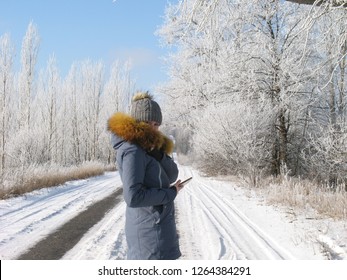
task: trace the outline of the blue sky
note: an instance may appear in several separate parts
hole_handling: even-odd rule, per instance
[[[160,58],[171,50],[160,46],[159,38],[153,33],[163,24],[164,11],[168,2],[177,3],[177,0],[53,0],[0,0],[0,36],[8,32],[16,48],[16,60],[18,65],[21,44],[30,20],[37,26],[40,37],[40,46],[37,70],[46,66],[49,56],[55,54],[60,72],[64,78],[73,62],[88,59],[95,61],[102,60],[107,66],[117,59],[121,61],[131,58],[133,67],[132,76],[136,81],[137,89],[151,90],[156,84],[167,80],[164,65]]]

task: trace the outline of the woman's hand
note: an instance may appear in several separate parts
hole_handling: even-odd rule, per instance
[[[179,191],[183,189],[184,185],[181,185],[181,180],[178,180],[174,185],[176,189],[177,193],[179,193]]]

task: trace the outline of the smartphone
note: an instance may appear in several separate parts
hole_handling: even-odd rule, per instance
[[[183,186],[189,182],[193,177],[189,177],[189,178],[185,180],[180,183],[180,186]]]

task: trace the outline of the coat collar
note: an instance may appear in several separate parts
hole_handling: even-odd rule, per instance
[[[144,122],[139,122],[130,116],[124,113],[118,112],[111,116],[108,121],[108,131],[109,131],[128,142],[138,145],[145,150],[148,151],[152,150],[154,148],[158,149],[168,154],[172,153],[174,145],[171,139],[167,137],[159,131],[154,130],[151,126]]]

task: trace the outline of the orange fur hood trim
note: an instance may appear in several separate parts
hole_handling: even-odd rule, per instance
[[[111,116],[108,121],[108,130],[124,140],[131,143],[139,146],[148,152],[154,148],[161,150],[167,154],[172,154],[174,146],[173,141],[159,131],[153,129],[151,126],[144,122],[139,122],[130,116],[124,113],[118,112]]]

